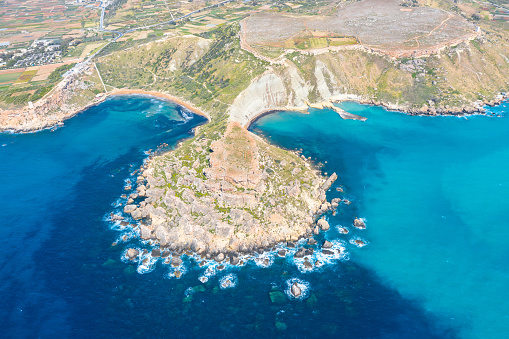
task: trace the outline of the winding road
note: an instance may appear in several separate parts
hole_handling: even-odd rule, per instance
[[[101,13],[99,26],[98,31],[116,34],[118,35],[112,39],[92,54],[84,61],[75,65],[75,66],[64,75],[64,78],[73,74],[76,74],[80,72],[90,63],[93,58],[97,55],[106,47],[110,44],[116,41],[120,38],[126,34],[139,30],[148,29],[152,27],[168,24],[174,23],[178,21],[189,17],[195,14],[214,7],[218,7],[237,0],[224,0],[224,1],[198,9],[189,13],[176,18],[170,13],[174,19],[149,25],[133,28],[123,32],[120,31],[108,30],[104,28],[104,21],[105,11],[107,7],[111,4],[110,2],[106,3],[103,1],[101,1]]]

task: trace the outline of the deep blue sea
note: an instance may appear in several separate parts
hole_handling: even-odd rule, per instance
[[[345,256],[334,261],[319,257],[326,265],[308,272],[290,257],[280,258],[268,252],[269,268],[254,259],[242,267],[228,267],[221,272],[212,264],[201,269],[193,259],[184,256],[181,279],[175,278],[169,265],[147,256],[149,265],[121,260],[127,247],[151,248],[134,237],[134,232],[110,220],[111,213],[121,213],[125,185],[147,158],[147,153],[166,142],[170,150],[180,140],[192,136],[194,128],[206,120],[164,100],[144,96],[115,96],[67,121],[63,128],[22,135],[0,134],[0,294],[0,336],[8,338],[75,338],[234,337],[451,338],[503,338],[509,335],[509,267],[509,231],[507,191],[509,176],[505,165],[509,158],[509,123],[503,106],[492,109],[502,117],[413,117],[353,103],[340,104],[347,111],[369,117],[365,122],[343,120],[331,110],[314,110],[308,115],[284,111],[263,117],[251,129],[284,148],[300,149],[326,172],[340,175],[328,196],[351,199],[351,205],[341,205],[337,215],[327,215],[332,230],[316,237],[321,242],[324,237],[345,248]],[[294,300],[287,291],[294,280],[304,287],[304,298]],[[366,230],[356,230],[351,224],[355,217],[366,218]],[[350,243],[359,238],[368,244],[360,248]],[[341,226],[350,230],[348,235],[338,234]],[[221,286],[228,277],[233,287]],[[345,192],[335,191],[341,185]]]

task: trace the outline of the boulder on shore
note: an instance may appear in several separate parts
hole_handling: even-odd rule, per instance
[[[140,230],[140,237],[145,240],[148,240],[153,238],[152,231],[150,228],[144,225],[141,225],[139,226]]]
[[[354,226],[357,228],[361,229],[365,229],[366,227],[364,220],[360,218],[356,218],[354,221]]]
[[[126,257],[130,260],[133,260],[137,258],[139,254],[139,252],[138,250],[133,248],[129,248],[126,253]]]
[[[136,211],[137,206],[135,205],[126,205],[124,208],[124,213],[129,213],[129,214],[133,212],[135,209]]]
[[[339,203],[343,200],[339,198],[335,198],[333,199],[332,199],[331,203],[331,207],[332,209],[336,209],[339,205]]]
[[[332,248],[332,243],[326,240],[325,241],[322,246],[322,248],[327,249]]]
[[[133,219],[137,220],[142,219],[143,215],[141,210],[139,209],[135,209],[135,210],[131,212],[131,215]]]
[[[171,260],[171,264],[173,267],[177,267],[181,265],[183,261],[182,260],[180,257],[173,257]]]
[[[317,224],[320,228],[321,229],[325,231],[329,230],[330,226],[328,222],[324,219],[322,218],[317,221]]]
[[[305,248],[299,248],[299,250],[294,254],[294,258],[303,258],[305,254]]]
[[[225,255],[222,253],[220,253],[213,259],[217,262],[221,262],[225,259]]]
[[[239,258],[236,256],[231,256],[230,259],[230,264],[233,265],[237,265],[239,262]]]

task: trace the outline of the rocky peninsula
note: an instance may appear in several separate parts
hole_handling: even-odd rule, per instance
[[[125,48],[115,42],[111,44],[111,52],[100,54],[79,72],[65,77],[54,90],[37,102],[22,109],[0,112],[0,128],[4,131],[25,132],[43,129],[62,122],[92,104],[97,104],[112,94],[148,94],[164,97],[207,117],[209,123],[200,127],[194,138],[181,143],[175,151],[153,157],[141,170],[134,193],[130,192],[124,212],[134,219],[141,238],[174,250],[188,249],[216,255],[232,252],[247,252],[269,247],[278,242],[292,241],[329,228],[327,221],[318,216],[341,202],[326,202],[326,192],[337,177],[325,178],[308,160],[293,152],[275,147],[246,130],[250,123],[261,115],[278,110],[308,111],[309,107],[334,109],[344,119],[365,120],[361,117],[339,110],[333,103],[340,101],[354,100],[412,114],[483,114],[483,104],[493,104],[507,98],[508,48],[502,42],[507,34],[488,25],[481,29],[457,15],[423,8],[417,11],[434,13],[437,26],[428,25],[426,29],[438,36],[414,38],[430,44],[430,53],[407,54],[379,53],[373,47],[388,37],[386,33],[361,25],[372,39],[370,45],[360,43],[361,31],[356,39],[338,36],[352,31],[330,32],[326,26],[329,19],[319,15],[310,22],[317,27],[313,32],[299,28],[299,42],[286,37],[294,19],[284,15],[274,28],[280,33],[274,34],[262,23],[278,14],[254,14],[242,22],[219,25],[202,34],[191,35],[172,32],[158,40]],[[401,11],[395,0],[386,0],[383,7],[411,22],[411,12]],[[357,47],[319,48],[323,44],[329,45],[331,41],[359,43]],[[400,32],[398,40],[390,43],[394,51],[405,41],[408,32]],[[360,22],[371,21],[372,11],[365,5],[368,11],[356,18]],[[443,34],[456,36],[446,43],[435,43]],[[443,22],[454,22],[463,28],[445,27]],[[363,6],[361,2],[343,5],[342,12],[352,6]],[[391,22],[391,29],[400,29],[398,22]],[[334,22],[343,22],[339,11]],[[273,38],[283,47],[274,47]]]
[[[252,252],[262,248],[269,248],[279,242],[294,241],[330,226],[322,219],[316,224],[317,217],[331,208],[331,204],[326,201],[326,192],[337,178],[335,174],[326,179],[303,158],[294,153],[281,150],[250,133],[238,123],[231,122],[221,137],[213,141],[202,138],[197,138],[189,142],[188,146],[152,159],[143,169],[137,181],[138,185],[123,210],[136,220],[140,220],[139,232],[142,239],[156,241],[161,247],[176,251],[188,250],[212,254],[220,259],[227,253]]]

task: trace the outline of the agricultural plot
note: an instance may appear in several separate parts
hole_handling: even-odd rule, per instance
[[[100,42],[96,43],[90,43],[85,46],[80,56],[80,58],[85,58],[87,55],[96,50],[105,44],[107,42]]]
[[[0,72],[0,80],[9,80],[5,84],[0,83],[0,108],[4,109],[7,108],[19,107],[25,104],[29,101],[35,101],[39,99],[51,90],[55,84],[59,82],[63,74],[76,63],[69,62],[31,67],[25,69],[5,70]]]
[[[32,78],[31,82],[43,81],[48,79],[48,78],[57,68],[62,66],[65,65],[71,64],[71,62],[66,62],[62,63],[59,63],[41,66],[38,68],[37,72],[33,78]]]
[[[13,28],[31,32],[37,32],[44,28],[48,30],[51,30],[57,27],[72,27],[79,28],[82,21],[87,22],[98,18],[96,9],[100,3],[95,3],[91,6],[65,4],[59,0],[10,0],[0,5],[0,28]]]
[[[220,2],[222,0],[195,0],[190,2],[177,0],[164,0],[160,1],[138,0],[125,0],[117,3],[114,10],[109,11],[105,20],[107,29],[125,29],[136,28],[153,25],[162,22],[166,22],[207,6]],[[219,16],[213,15],[206,19],[208,27],[201,28],[202,24],[201,20],[206,16],[202,12],[192,16],[192,19],[196,21],[184,29],[184,33],[190,33],[199,34],[225,21],[221,14]],[[214,13],[225,13],[224,10],[216,8],[210,11]],[[227,6],[226,7],[233,8],[233,6]]]
[[[105,21],[107,24],[107,28],[115,30],[120,28],[125,29],[149,25],[164,21],[171,20],[173,16],[181,15],[179,10],[181,3],[174,0],[155,1],[133,0],[128,0],[126,1],[119,1],[117,5],[112,10],[108,11]]]
[[[185,31],[185,33],[189,33],[197,35],[209,31],[219,25],[227,22],[226,20],[210,16],[205,15],[201,15],[192,18],[191,21],[180,27],[181,30]]]
[[[14,82],[23,72],[22,71],[14,70],[11,72],[5,72],[0,73],[0,84],[10,84]]]
[[[359,43],[356,39],[352,37],[345,37],[339,36],[333,33],[324,32],[316,31],[305,31],[300,34],[294,37],[290,38],[286,40],[281,44],[273,44],[273,46],[286,48],[291,49],[300,49],[304,50],[309,49],[318,49],[333,46],[353,45]]]
[[[25,70],[18,78],[14,83],[15,84],[28,83],[34,76],[37,72],[37,70]]]

